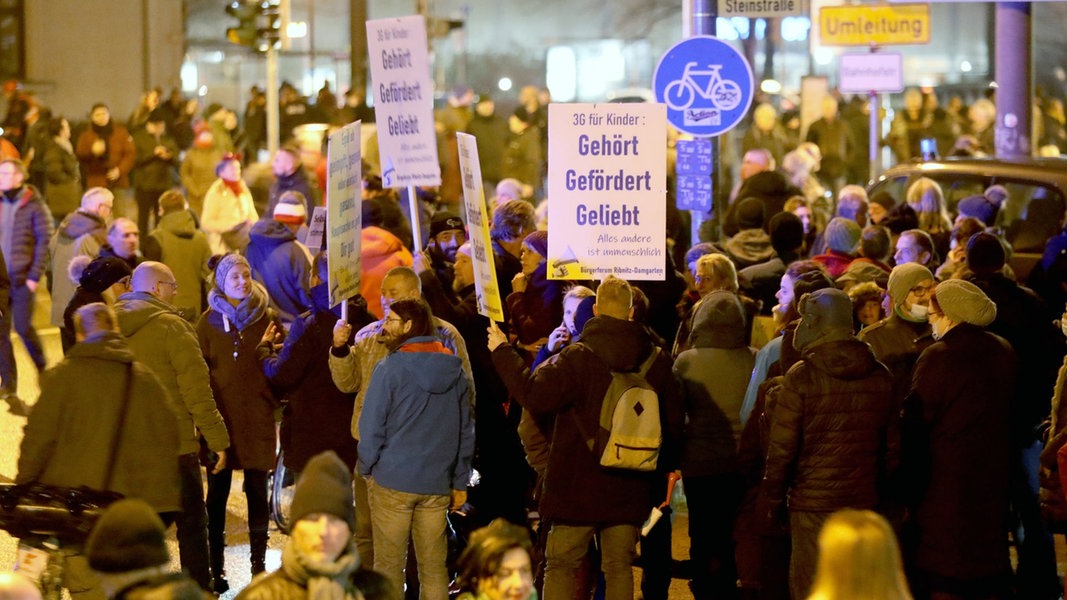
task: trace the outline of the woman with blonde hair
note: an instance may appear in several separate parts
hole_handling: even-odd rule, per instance
[[[930,178],[923,177],[918,179],[909,186],[906,193],[906,203],[915,211],[918,221],[918,228],[926,232],[932,237],[939,256],[947,256],[952,227],[952,221],[949,217],[946,206],[943,192],[939,184]]]
[[[912,600],[902,568],[899,546],[892,529],[884,518],[873,511],[846,509],[837,512],[826,521],[819,536],[819,556],[815,578],[808,600]]]

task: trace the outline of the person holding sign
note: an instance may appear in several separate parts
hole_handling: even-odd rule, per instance
[[[568,346],[552,361],[542,364],[532,375],[525,368],[521,356],[507,342],[505,334],[493,322],[489,328],[488,347],[493,353],[493,362],[512,395],[525,408],[535,413],[565,416],[556,419],[539,509],[543,519],[552,520],[547,542],[544,598],[575,598],[592,536],[599,533],[607,600],[633,600],[634,580],[632,569],[640,526],[653,506],[661,501],[666,473],[677,467],[685,412],[678,384],[672,373],[672,363],[666,353],[658,351],[643,324],[633,321],[633,289],[628,282],[610,275],[599,285],[593,310],[595,315],[584,327],[581,343]],[[598,456],[587,447],[585,431],[598,431],[602,403],[615,371],[634,371],[656,353],[646,378],[658,397],[663,439],[656,470],[644,472],[607,469],[600,465]]]
[[[352,434],[358,441],[360,437],[358,424],[374,368],[389,352],[382,335],[384,318],[366,325],[352,337],[352,326],[340,320],[334,325],[332,346],[329,357],[329,368],[334,385],[342,392],[356,393],[352,418]],[[387,317],[393,302],[404,299],[417,299],[422,297],[421,283],[417,274],[409,267],[395,267],[388,272],[382,281],[380,302]],[[355,488],[357,513],[355,539],[363,565],[373,565],[374,555],[367,487],[367,481],[361,477],[355,477]],[[466,346],[461,336],[454,326],[436,317],[433,319],[435,334],[462,362],[469,383],[469,401],[474,403],[474,385]]]
[[[544,231],[535,231],[524,238],[521,254],[522,271],[512,279],[513,292],[507,296],[506,301],[510,317],[511,331],[518,339],[518,347],[524,351],[528,362],[532,360],[559,323],[563,315],[563,281],[547,279],[548,234]]]

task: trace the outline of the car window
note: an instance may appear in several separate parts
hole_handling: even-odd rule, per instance
[[[1057,187],[1037,181],[972,174],[964,174],[934,171],[923,174],[916,172],[889,177],[875,184],[870,191],[871,195],[884,190],[899,202],[905,201],[908,186],[915,180],[924,175],[938,182],[944,194],[949,215],[954,218],[959,201],[969,196],[983,193],[992,184],[1002,184],[1008,191],[1008,196],[998,216],[997,226],[1004,230],[1005,236],[1017,253],[1041,253],[1047,240],[1058,233],[1064,220],[1067,199]]]
[[[1047,240],[1058,233],[1064,217],[1065,199],[1057,188],[1031,182],[1000,180],[999,183],[1008,189],[1009,194],[998,216],[998,225],[1005,230],[1006,237],[1016,252],[1030,252],[1041,253]]]

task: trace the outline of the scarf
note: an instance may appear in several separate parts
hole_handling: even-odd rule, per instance
[[[110,150],[110,141],[113,131],[113,123],[110,119],[106,125],[102,127],[95,124],[91,124],[91,128],[95,135],[105,143],[105,153],[99,158],[103,158],[109,156]]]
[[[236,306],[231,305],[226,296],[215,287],[208,292],[208,304],[210,308],[223,316],[225,330],[229,332],[233,324],[239,332],[256,322],[265,315],[268,305],[268,298],[267,293],[261,284],[254,281],[252,285],[252,292]]]
[[[359,560],[355,545],[351,542],[336,561],[316,563],[311,562],[298,551],[291,539],[283,548],[281,569],[289,579],[307,589],[307,600],[342,600],[356,597],[347,591],[353,587],[349,584],[352,573],[359,567]]]
[[[242,192],[242,183],[240,180],[232,181],[221,179],[224,184],[235,196],[240,197]]]

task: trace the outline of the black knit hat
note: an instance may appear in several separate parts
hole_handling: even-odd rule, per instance
[[[293,523],[303,518],[316,513],[330,514],[347,522],[352,531],[355,531],[355,511],[351,472],[334,451],[324,451],[308,461],[297,483],[290,510],[290,518]]]
[[[763,227],[764,219],[764,206],[762,201],[754,197],[748,197],[741,200],[738,205],[736,211],[736,219],[739,230],[756,229]]]
[[[966,250],[966,259],[968,267],[976,274],[982,275],[996,272],[1003,268],[1006,262],[1006,253],[1003,244],[998,236],[990,233],[982,232],[973,235],[967,243]]]
[[[117,501],[108,508],[97,522],[87,542],[86,551],[90,567],[96,571],[104,573],[122,573],[167,564],[170,560],[165,541],[165,526],[154,509],[143,500],[130,498]]]
[[[449,211],[439,211],[432,216],[429,233],[431,238],[435,237],[440,233],[453,230],[464,231],[464,226],[463,222],[458,215]]]
[[[85,290],[92,293],[100,294],[122,279],[132,275],[132,270],[126,262],[116,257],[100,257],[91,261],[82,274],[78,281],[79,285]]]

